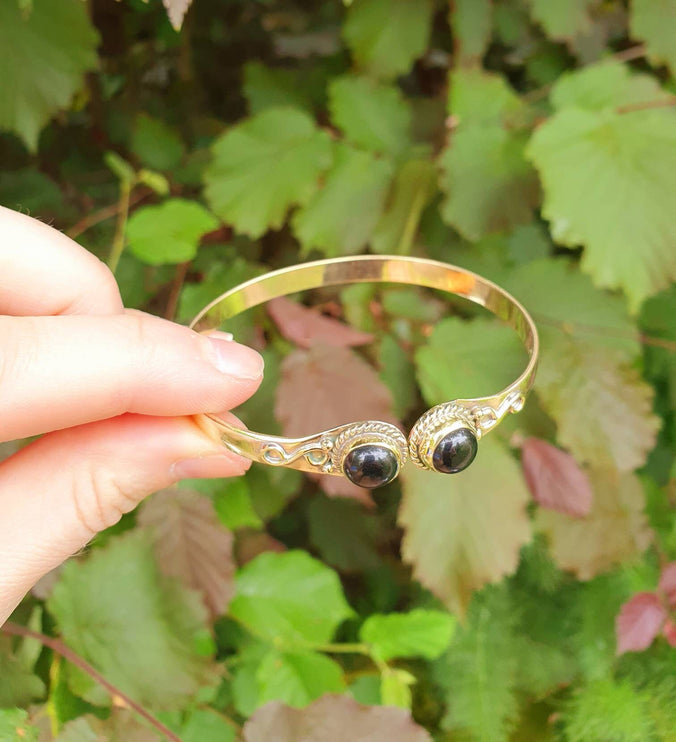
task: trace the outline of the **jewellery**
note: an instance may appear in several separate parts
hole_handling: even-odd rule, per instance
[[[414,284],[461,296],[486,308],[516,330],[530,356],[527,367],[513,383],[493,396],[450,401],[431,408],[416,421],[407,439],[395,425],[377,421],[354,422],[301,438],[269,436],[235,427],[209,415],[197,417],[211,434],[217,434],[227,448],[248,459],[274,466],[286,466],[303,471],[345,476],[356,484],[371,489],[394,480],[408,456],[418,467],[445,473],[457,473],[470,465],[476,455],[480,437],[492,429],[509,413],[520,412],[533,382],[537,364],[539,345],[537,331],[532,319],[518,301],[497,285],[467,270],[432,260],[409,257],[365,255],[315,261],[271,272],[246,282],[222,294],[200,312],[189,326],[200,331],[217,329],[223,321],[250,308],[277,297],[326,286],[364,282]]]

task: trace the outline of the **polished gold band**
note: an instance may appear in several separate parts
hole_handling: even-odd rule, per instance
[[[234,452],[254,461],[274,466],[285,466],[309,472],[346,476],[362,486],[372,487],[387,483],[395,477],[408,456],[420,467],[445,472],[458,472],[473,461],[480,436],[495,427],[508,413],[520,411],[533,382],[537,365],[539,342],[535,324],[521,304],[496,284],[462,268],[423,258],[369,255],[322,260],[281,269],[250,280],[222,294],[201,311],[190,325],[199,331],[214,330],[226,320],[248,309],[277,297],[326,286],[357,283],[397,283],[427,287],[463,297],[486,308],[515,330],[530,356],[524,372],[511,384],[495,395],[472,399],[458,399],[435,406],[423,414],[414,425],[407,439],[396,426],[378,421],[355,422],[301,438],[271,436],[237,428],[211,416],[201,416],[201,423],[212,433],[217,432],[223,444]]]

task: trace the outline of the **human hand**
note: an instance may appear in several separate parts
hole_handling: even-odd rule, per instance
[[[244,473],[250,463],[231,453],[201,431],[189,415],[229,410],[252,395],[262,380],[263,360],[257,352],[221,336],[205,337],[177,324],[143,313],[125,310],[112,273],[96,258],[58,231],[34,219],[0,207],[0,442],[46,434],[0,463],[0,626],[28,590],[43,575],[84,546],[97,532],[114,524],[148,494],[184,478],[235,476]]]

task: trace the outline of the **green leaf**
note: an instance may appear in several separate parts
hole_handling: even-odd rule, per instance
[[[513,330],[488,318],[480,317],[470,321],[464,321],[456,317],[449,317],[437,323],[427,343],[416,350],[415,360],[419,384],[425,400],[432,405],[455,399],[488,396],[512,382],[523,370],[527,362],[526,353]],[[495,363],[496,357],[500,358],[500,364]]]
[[[517,132],[508,131],[495,124],[460,126],[451,138],[450,145],[440,154],[439,165],[442,171],[440,186],[447,196],[441,207],[442,218],[468,240],[475,241],[490,233],[511,228],[531,221],[533,209],[539,194],[536,175],[524,157],[525,136]]]
[[[399,657],[422,657],[429,660],[438,658],[449,645],[455,626],[455,619],[445,612],[422,609],[417,609],[405,614],[375,614],[366,619],[360,630],[360,640],[368,645],[373,655],[383,661]]]
[[[478,61],[483,57],[491,37],[491,0],[454,0],[451,6],[450,22],[454,38],[457,60],[457,64],[462,65],[472,64]]]
[[[327,175],[325,184],[304,207],[295,214],[292,221],[294,232],[305,252],[317,247],[328,257],[359,252],[368,241],[381,215],[390,184],[393,169],[390,163],[367,152],[354,149],[342,143],[337,146],[335,164]]]
[[[105,720],[98,718],[92,714],[82,716],[64,725],[54,742],[159,742],[160,738],[157,733],[147,722],[140,720],[136,713],[125,709],[114,709],[111,715]]]
[[[404,670],[387,668],[383,673],[381,677],[380,696],[381,703],[386,706],[395,706],[403,708],[410,709],[412,704],[412,699],[411,686],[416,683],[416,678],[410,673]]]
[[[336,662],[321,654],[311,651],[287,653],[271,651],[262,660],[256,674],[260,692],[258,704],[262,705],[270,701],[280,701],[292,707],[303,707],[326,693],[342,693],[345,689],[342,668]]]
[[[250,114],[256,114],[268,108],[289,106],[312,113],[313,109],[312,100],[307,90],[307,81],[302,79],[296,70],[268,67],[258,62],[248,62],[244,67],[243,93],[249,104]]]
[[[632,0],[630,18],[630,29],[632,37],[645,42],[647,50],[647,55],[653,65],[667,64],[670,68],[672,73],[676,73],[676,47],[673,42],[676,37],[676,3],[672,0]]]
[[[564,41],[589,32],[591,26],[590,9],[595,0],[529,0],[533,19],[540,23],[549,37],[556,40]]]
[[[139,114],[135,119],[130,146],[135,155],[149,168],[162,171],[170,170],[178,165],[184,153],[184,146],[179,136],[174,129],[163,121],[144,114]]]
[[[31,152],[37,150],[39,132],[56,112],[69,106],[74,95],[83,84],[85,72],[97,66],[96,48],[99,36],[89,21],[87,7],[77,0],[65,0],[55,3],[50,0],[35,0],[30,12],[22,14],[19,2],[0,2],[0,77],[3,81],[3,93],[0,99],[0,129],[12,131],[19,135]]]
[[[436,191],[437,174],[432,161],[417,159],[406,162],[399,170],[386,208],[373,234],[371,242],[374,251],[383,254],[409,254],[413,246],[422,212],[431,201]]]
[[[206,233],[218,228],[218,220],[207,210],[197,202],[183,199],[171,198],[159,205],[141,207],[133,213],[127,225],[127,236],[130,251],[138,258],[149,264],[158,265],[169,263],[181,263],[193,259],[196,255],[201,237]]]
[[[439,597],[452,612],[463,614],[474,590],[513,572],[518,564],[520,548],[531,539],[530,525],[525,509],[530,497],[516,461],[498,440],[487,438],[480,442],[478,455],[473,465],[461,473],[451,477],[411,467],[403,471],[403,500],[399,515],[399,523],[405,530],[402,546],[403,559],[413,565],[414,576]]]
[[[378,524],[374,516],[357,503],[346,498],[329,498],[316,494],[308,506],[307,516],[310,542],[319,552],[323,560],[340,571],[362,571],[377,568],[381,563],[377,548]]]
[[[114,151],[108,151],[104,153],[104,161],[106,165],[118,179],[122,183],[128,186],[132,185],[136,178],[136,172],[132,165]]]
[[[288,210],[293,206],[306,203],[316,191],[319,176],[330,167],[332,160],[332,148],[328,134],[317,129],[312,119],[303,111],[292,108],[270,108],[228,130],[212,147],[213,159],[205,174],[205,192],[213,211],[225,221],[232,223],[235,229],[254,238],[259,237],[269,228],[278,229],[283,225]]]
[[[569,247],[585,246],[581,266],[600,286],[623,288],[629,297],[631,310],[635,312],[645,298],[667,286],[670,279],[676,277],[676,223],[673,219],[673,204],[671,195],[676,189],[676,130],[672,113],[661,110],[641,110],[623,114],[609,110],[599,112],[570,108],[557,113],[536,131],[528,147],[528,155],[539,171],[545,194],[543,214],[551,223],[552,234],[556,242]]]
[[[28,713],[24,710],[18,708],[14,709],[9,708],[5,709],[0,708],[0,739],[4,742],[38,742],[39,730],[35,727],[31,725],[28,719]]]
[[[4,172],[0,172],[0,205],[32,215],[44,216],[48,214],[63,215],[65,211],[64,197],[56,183],[37,169],[25,168],[18,170],[11,170]]]
[[[409,355],[391,334],[386,334],[382,337],[379,349],[380,376],[391,392],[393,401],[394,412],[398,419],[404,419],[406,415],[416,403],[418,396],[418,389],[415,376],[415,368]],[[426,307],[418,305],[422,310]]]
[[[654,739],[654,726],[648,714],[644,698],[626,681],[614,682],[610,680],[602,680],[582,687],[578,690],[563,715],[564,728],[568,742],[589,742],[589,740],[604,739],[620,742],[645,742],[650,739]]]
[[[170,193],[170,187],[168,179],[160,173],[145,169],[140,169],[136,175],[139,183],[145,185],[153,190],[157,195],[166,196]]]
[[[32,671],[20,657],[12,651],[12,645],[9,637],[3,637],[0,633],[0,708],[7,707],[28,705],[30,701],[43,696],[45,692],[44,682],[36,675]]]
[[[518,717],[518,705],[515,682],[518,660],[513,642],[515,611],[505,591],[492,589],[482,592],[472,603],[466,624],[458,628],[448,653],[435,664],[436,675],[447,691],[447,712],[442,722],[442,727],[453,732],[460,731],[468,733],[469,738],[486,742],[507,742]]]
[[[237,725],[227,720],[212,709],[194,709],[189,715],[181,731],[181,742],[235,742],[237,737]]]
[[[258,556],[239,571],[236,582],[236,595],[230,606],[230,614],[257,636],[271,642],[320,644],[330,641],[338,625],[352,614],[343,594],[340,582],[335,572],[302,551],[290,551],[282,554],[265,553]]]
[[[507,246],[509,257],[513,263],[520,265],[548,257],[552,247],[545,229],[539,223],[531,223],[516,228],[509,236]]]
[[[364,77],[347,75],[333,79],[329,87],[329,109],[332,121],[343,133],[348,141],[357,146],[374,152],[397,156],[410,144],[409,132],[411,124],[411,112],[409,106],[398,89],[393,86],[383,85]]]
[[[220,522],[231,530],[247,527],[258,529],[262,527],[263,522],[253,506],[247,477],[223,481],[223,487],[219,489],[214,499],[214,506]]]
[[[633,367],[625,365],[624,354],[609,348],[604,344],[577,341],[562,334],[544,347],[536,380],[536,389],[545,410],[557,422],[559,443],[570,451],[578,462],[613,466],[620,471],[630,471],[642,465],[655,443],[659,420],[652,412],[653,389],[641,379],[639,374]]]
[[[449,79],[448,113],[457,119],[459,124],[500,123],[510,121],[520,115],[524,107],[522,102],[502,75],[475,68],[462,68],[451,71]]]
[[[375,77],[390,78],[408,72],[415,59],[422,55],[427,47],[432,18],[433,4],[430,0],[358,0],[350,6],[346,20],[343,26],[343,35],[348,46],[351,50],[357,64]]]
[[[106,546],[95,551],[85,560],[71,561],[65,565],[48,603],[68,646],[92,663],[110,681],[142,704],[154,707],[171,707],[186,701],[210,676],[207,660],[196,653],[196,643],[205,630],[205,611],[196,593],[188,592],[177,583],[160,575],[153,559],[152,546],[141,532],[132,533],[110,540]]]
[[[569,108],[579,108],[591,111],[603,111],[604,109],[650,102],[665,97],[665,92],[654,77],[644,74],[636,74],[627,65],[609,62],[592,65],[566,73],[559,78],[553,88],[550,97],[553,106],[558,110]]]

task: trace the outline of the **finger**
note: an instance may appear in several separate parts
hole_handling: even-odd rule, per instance
[[[127,415],[47,435],[0,463],[0,602],[0,626],[26,592],[38,579],[84,546],[95,533],[116,523],[123,514],[133,509],[144,496],[170,485],[184,477],[227,477],[243,474],[250,462],[237,456],[203,433],[191,418],[160,418]]]
[[[122,312],[123,307],[118,288],[111,271],[97,258],[62,233],[35,219],[0,206],[0,314],[33,316],[59,314],[105,314]]]
[[[263,360],[256,351],[218,336],[207,337],[172,322],[138,312],[114,316],[0,317],[0,440],[11,440],[132,412],[150,415],[179,415],[233,408],[252,395],[262,379]]]

